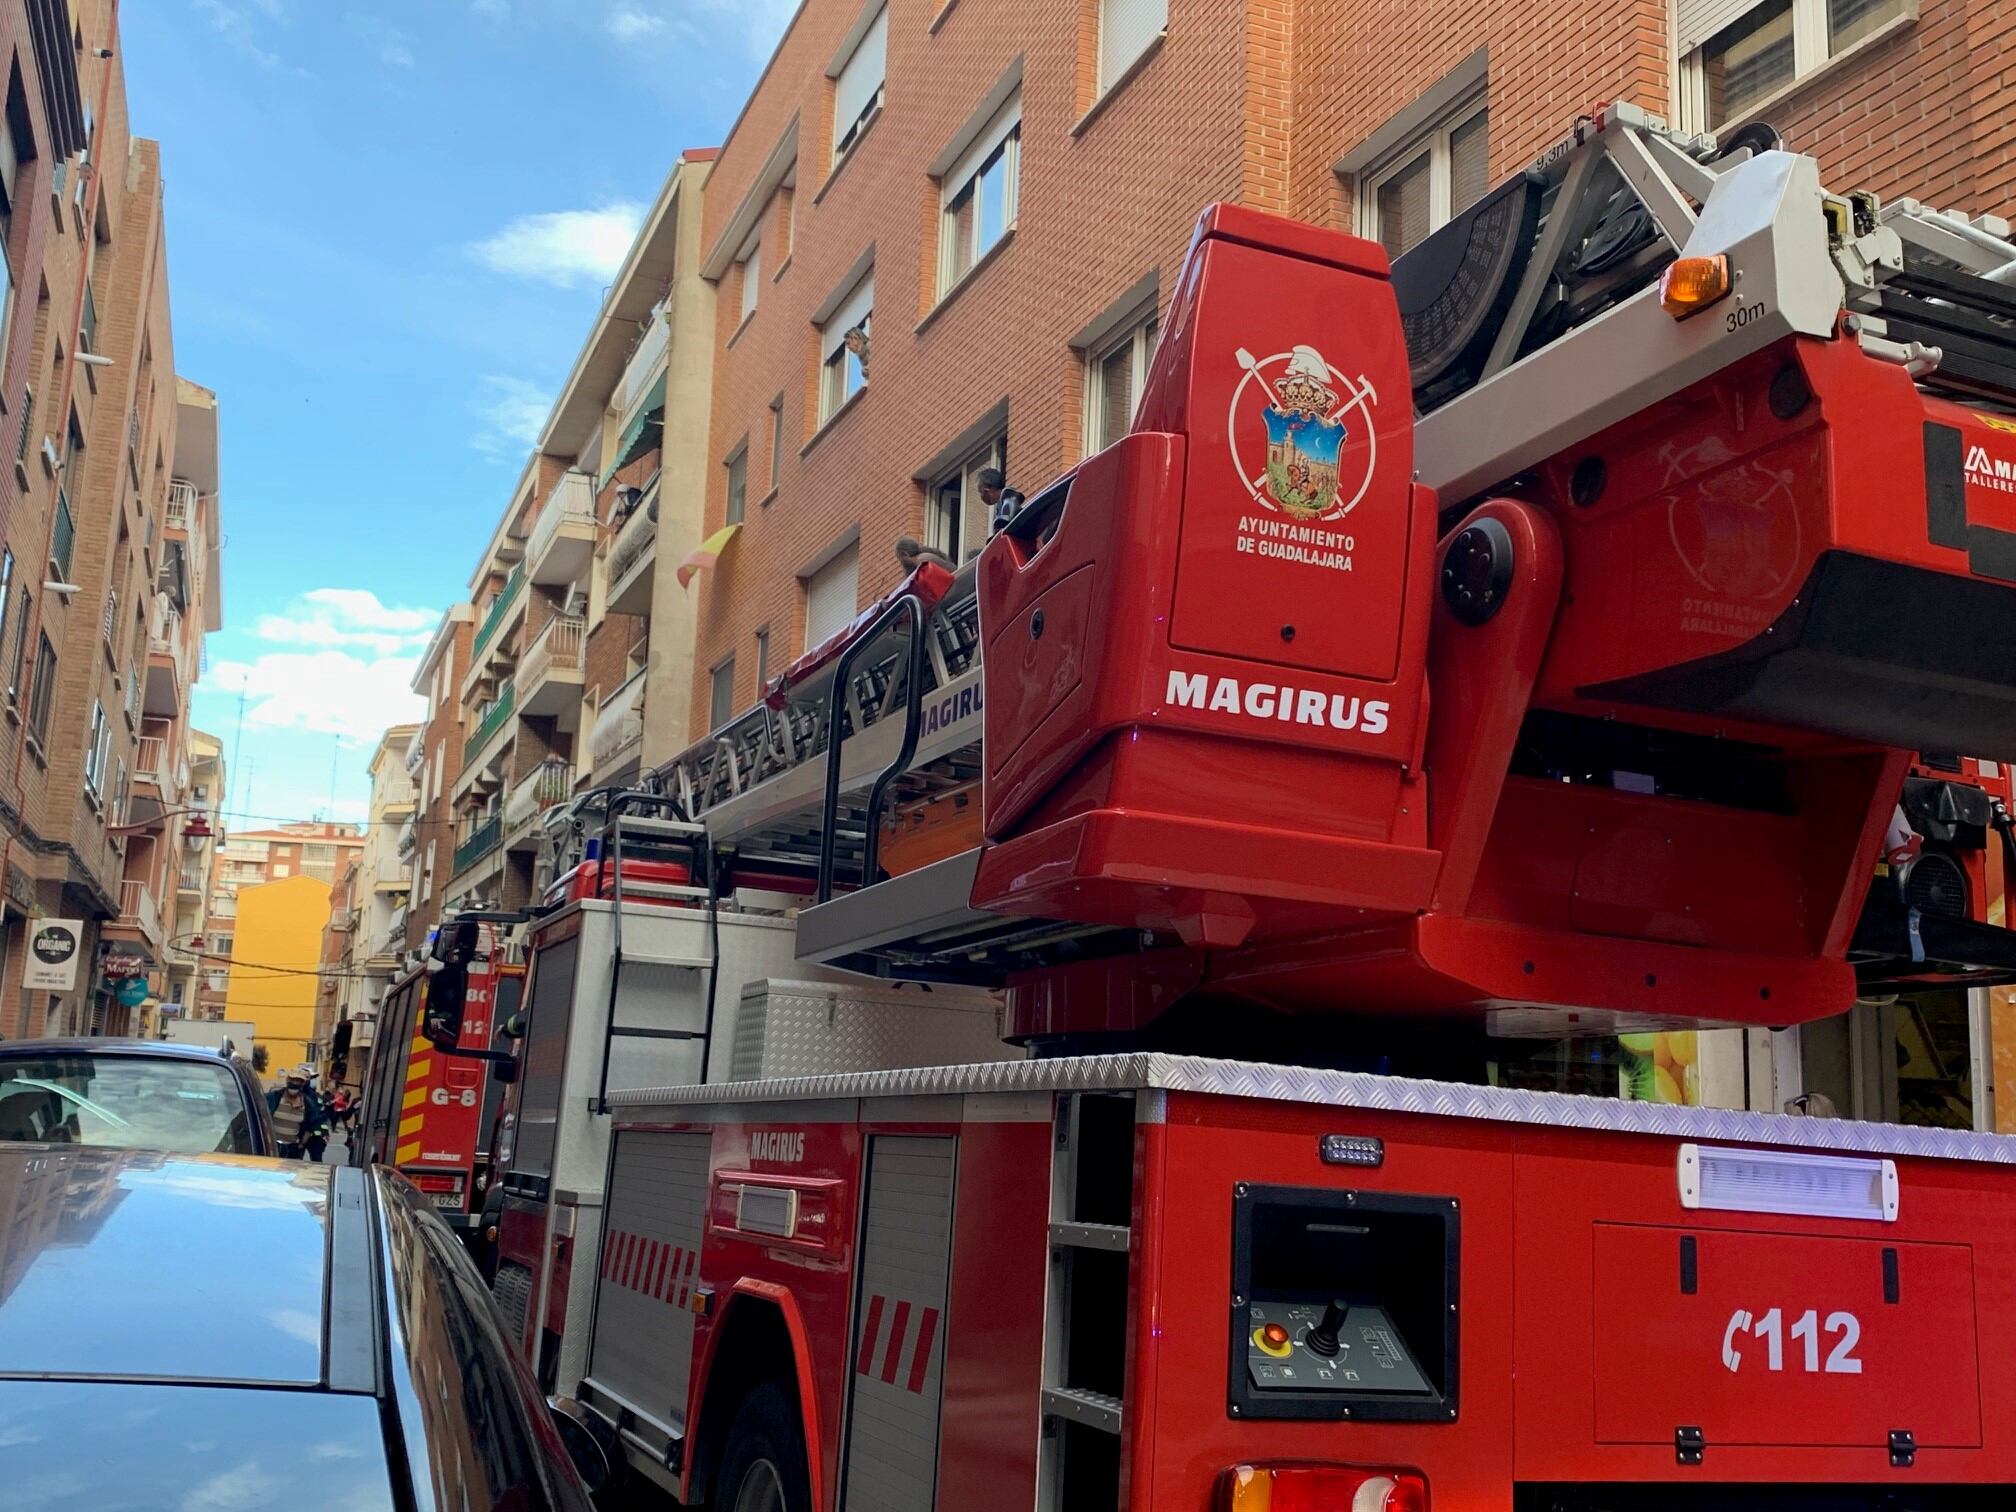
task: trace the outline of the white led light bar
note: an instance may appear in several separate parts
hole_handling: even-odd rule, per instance
[[[1716,1210],[1896,1222],[1899,1210],[1899,1180],[1894,1160],[1752,1149],[1687,1143],[1678,1149],[1677,1174],[1681,1205],[1688,1210]]]

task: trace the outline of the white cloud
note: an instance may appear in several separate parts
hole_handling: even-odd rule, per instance
[[[388,606],[367,589],[318,588],[298,597],[283,614],[261,615],[252,632],[257,638],[274,644],[312,647],[356,647],[381,657],[417,651],[425,646],[440,618],[437,610]]]
[[[345,18],[350,30],[375,51],[380,62],[389,67],[412,68],[417,66],[410,35],[375,16],[353,13]]]
[[[283,63],[279,55],[258,45],[253,36],[252,21],[244,10],[223,0],[192,0],[193,8],[207,18],[215,31],[219,33],[230,47],[265,69],[277,69]],[[277,6],[255,0],[268,16],[278,16]]]
[[[633,6],[623,5],[612,12],[606,23],[607,31],[619,41],[630,42],[661,30],[665,23],[662,17],[650,14]]]
[[[568,287],[586,280],[605,283],[618,271],[642,221],[645,208],[636,202],[618,201],[599,208],[528,214],[513,220],[492,236],[467,249],[479,261],[497,272]]]
[[[287,1498],[283,1493],[285,1482],[277,1475],[260,1468],[255,1462],[247,1461],[233,1468],[218,1473],[187,1491],[181,1503],[183,1512],[239,1512],[243,1509],[265,1508]]]
[[[250,661],[227,660],[214,663],[203,679],[208,691],[247,694],[245,721],[248,726],[336,735],[374,743],[388,726],[424,718],[426,703],[409,688],[418,665],[418,655],[364,657],[331,647],[312,651],[263,653]]]
[[[480,397],[473,407],[483,425],[470,442],[475,449],[495,458],[511,459],[536,445],[550,412],[551,399],[540,387],[524,379],[499,375],[485,375],[480,381]]]
[[[508,0],[471,0],[471,12],[491,20],[509,19],[510,11]]]

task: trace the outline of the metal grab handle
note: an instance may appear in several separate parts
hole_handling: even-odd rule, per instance
[[[866,817],[861,885],[872,883],[879,859],[879,816],[888,786],[910,766],[918,742],[923,685],[927,661],[926,616],[919,596],[909,592],[888,605],[838,657],[827,695],[828,744],[816,900],[823,904],[831,899],[836,845],[836,826],[841,777],[842,743],[840,717],[855,660],[885,628],[892,626],[906,611],[911,617],[910,653],[905,694],[904,733],[898,752],[871,785]]]

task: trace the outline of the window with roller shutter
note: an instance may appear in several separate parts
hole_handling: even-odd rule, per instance
[[[879,6],[843,48],[843,56],[829,72],[834,81],[834,102],[832,158],[835,162],[844,157],[867,128],[882,102],[885,72],[887,25],[887,8]]]
[[[859,547],[851,542],[803,579],[805,598],[805,627],[804,646],[808,650],[819,645],[843,628],[853,619],[857,611],[859,584]]]
[[[1681,58],[1679,116],[1687,129],[1720,129],[1743,121],[1800,80],[1853,49],[1915,19],[1917,0],[1703,0],[1677,0],[1675,11],[1677,49]]]
[[[1102,95],[1117,84],[1167,28],[1167,0],[1099,0],[1099,21],[1098,88]]]

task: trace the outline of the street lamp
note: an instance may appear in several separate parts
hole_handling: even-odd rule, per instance
[[[163,820],[182,815],[195,816],[183,828],[183,841],[192,854],[200,852],[205,841],[215,837],[208,821],[208,810],[199,808],[171,808],[161,810],[147,819],[122,825],[106,826],[107,836],[121,836],[152,829]]]

